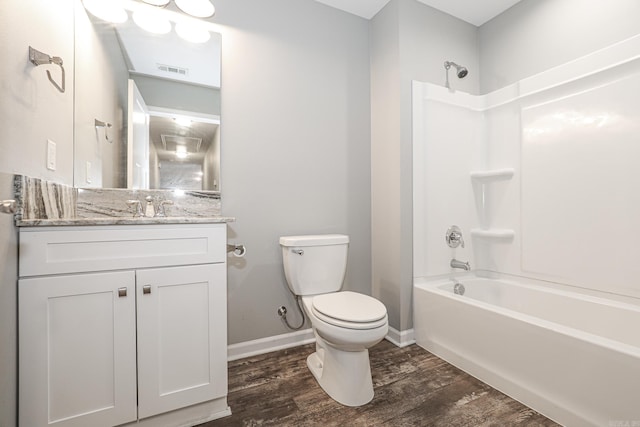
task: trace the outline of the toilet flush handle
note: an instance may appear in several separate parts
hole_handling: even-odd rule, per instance
[[[300,249],[292,249],[292,252],[299,255],[304,255],[304,250]]]

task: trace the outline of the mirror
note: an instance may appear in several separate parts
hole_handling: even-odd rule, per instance
[[[150,8],[166,14],[171,22],[172,30],[165,34],[152,34],[133,23],[131,9],[125,22],[114,24],[101,20],[85,10],[81,2],[77,2],[75,29],[74,172],[74,186],[81,187],[220,191],[220,60],[221,34],[209,31],[208,41],[195,43],[184,40],[175,31],[178,22],[191,22],[172,4],[162,9],[136,2],[127,2],[138,8]],[[206,24],[206,20],[196,20],[193,25]]]

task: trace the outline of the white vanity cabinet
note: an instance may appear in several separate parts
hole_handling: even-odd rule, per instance
[[[19,421],[20,427],[57,426],[115,426],[129,424],[159,426],[190,425],[230,414],[227,404],[226,275],[226,224],[52,227],[20,228],[19,291]]]

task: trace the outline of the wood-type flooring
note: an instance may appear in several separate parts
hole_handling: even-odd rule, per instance
[[[416,345],[400,348],[384,340],[369,350],[375,395],[369,404],[356,408],[346,407],[329,398],[319,386],[306,366],[306,357],[314,351],[314,344],[279,351],[229,362],[229,393],[228,399],[233,415],[202,424],[198,427],[241,426],[445,426],[488,426],[504,427],[519,426],[559,426],[554,422],[449,364]]]

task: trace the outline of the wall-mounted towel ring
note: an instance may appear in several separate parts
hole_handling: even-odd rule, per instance
[[[63,62],[62,58],[58,57],[52,57],[29,46],[29,60],[36,66],[48,64],[55,64],[60,66],[62,74],[61,79],[61,85],[54,81],[49,70],[46,71],[49,80],[61,93],[65,93],[65,71],[63,66]]]
[[[106,141],[113,144],[113,140],[109,138],[108,133],[108,129],[112,127],[111,123],[101,121],[97,119],[95,119],[95,127],[98,128],[104,128],[105,138]]]

